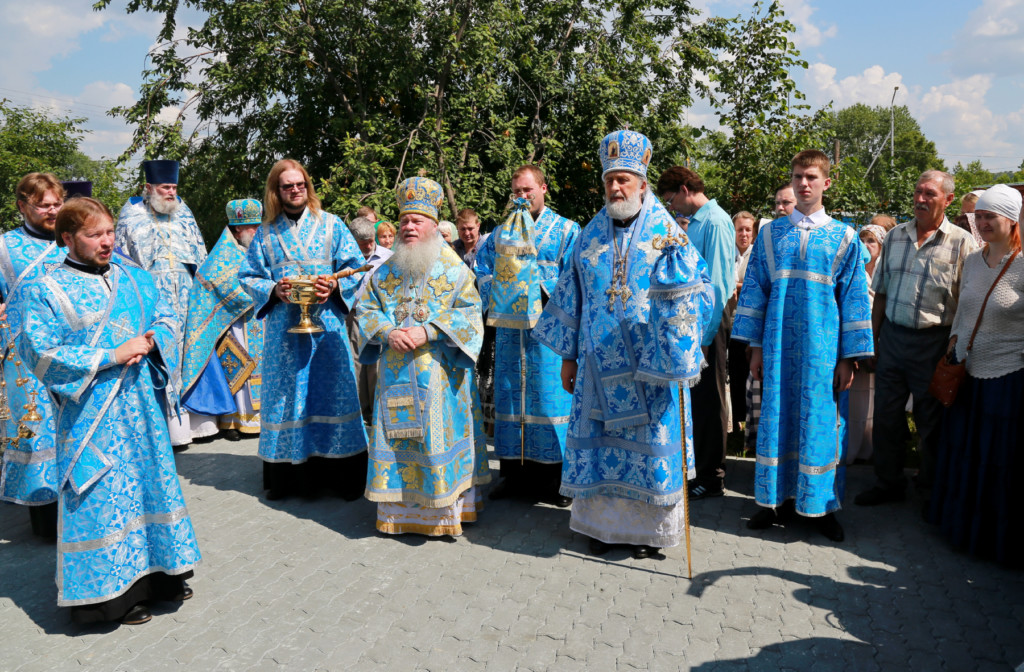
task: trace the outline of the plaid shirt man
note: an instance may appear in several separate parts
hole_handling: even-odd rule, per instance
[[[913,219],[898,226],[886,236],[872,281],[872,288],[877,294],[886,296],[886,318],[894,324],[912,329],[951,325],[957,309],[963,261],[966,255],[978,247],[972,236],[944,218],[943,222],[931,236],[918,247],[916,223]]]

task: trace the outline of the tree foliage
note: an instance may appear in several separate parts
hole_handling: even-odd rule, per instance
[[[32,108],[12,105],[5,100],[0,100],[0,193],[9,194],[8,200],[0,204],[0,221],[3,231],[18,226],[21,221],[17,208],[14,193],[18,181],[26,174],[32,172],[52,172],[61,180],[78,178],[92,180],[94,196],[104,202],[116,212],[125,196],[121,169],[112,161],[90,159],[78,149],[84,134],[82,127],[85,119],[50,115]]]
[[[790,160],[796,152],[809,148],[824,148],[824,112],[807,115],[808,106],[799,102],[805,99],[790,76],[791,69],[808,67],[789,37],[795,26],[785,18],[780,2],[763,3],[759,1],[754,3],[751,16],[719,24],[726,35],[727,49],[707,73],[712,83],[710,97],[720,124],[727,132],[710,134],[705,150],[709,173],[716,188],[717,199],[730,213],[742,210],[764,213],[770,210],[776,188],[789,179]]]
[[[137,104],[115,111],[137,127],[133,143],[125,153],[178,158],[184,162],[182,192],[199,216],[222,223],[224,202],[237,196],[260,193],[271,162],[285,155],[298,159],[311,170],[326,205],[345,215],[364,203],[393,218],[395,185],[420,171],[444,185],[448,218],[460,207],[473,207],[493,226],[507,205],[510,174],[520,163],[537,162],[547,171],[553,205],[566,215],[585,220],[601,206],[598,140],[609,131],[626,126],[649,135],[656,149],[651,174],[682,160],[692,139],[679,120],[681,111],[708,88],[694,76],[715,67],[715,50],[725,46],[724,21],[695,22],[696,10],[690,0],[517,0],[236,0],[129,0],[127,11],[149,10],[164,14],[163,43],[153,52]],[[200,9],[208,18],[182,40],[172,41],[179,8]],[[176,106],[200,121],[197,133],[182,139],[180,122],[167,124],[161,110]]]

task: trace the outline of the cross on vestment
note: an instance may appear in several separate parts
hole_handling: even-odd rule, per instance
[[[624,303],[632,296],[632,291],[627,287],[625,266],[626,264],[625,254],[622,257],[615,259],[614,264],[615,268],[613,273],[612,282],[613,286],[608,288],[605,293],[609,296],[608,302],[609,310],[613,310],[616,296]]]
[[[114,331],[117,338],[126,340],[136,333],[135,327],[130,321],[128,316],[124,315],[119,321],[110,323],[109,328]]]

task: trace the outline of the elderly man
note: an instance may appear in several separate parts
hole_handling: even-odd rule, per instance
[[[364,257],[365,265],[370,265],[372,270],[363,274],[353,300],[353,304],[357,309],[350,312],[346,318],[346,326],[353,352],[358,354],[358,343],[359,331],[357,321],[358,306],[373,273],[383,262],[392,256],[392,250],[376,244],[375,220],[365,216],[358,216],[348,225]],[[355,368],[359,399],[364,422],[369,428],[372,424],[374,395],[377,383],[378,363],[361,364],[356,357]]]
[[[909,396],[913,394],[913,414],[919,437],[920,468],[916,484],[927,497],[930,493],[934,471],[942,406],[927,390],[939,359],[945,352],[959,297],[963,260],[977,245],[971,234],[948,221],[944,211],[955,199],[953,177],[941,171],[932,170],[922,173],[916,184],[914,194],[914,219],[898,226],[886,235],[872,279],[872,288],[875,293],[872,315],[876,357],[873,433],[874,461],[877,484],[855,498],[855,504],[868,506],[905,500],[907,483],[904,472],[908,431],[905,409]]]
[[[48,538],[56,537],[58,482],[54,438],[54,411],[50,396],[31,370],[7,360],[12,345],[22,335],[22,303],[17,296],[24,285],[44,275],[61,263],[67,252],[55,240],[56,219],[65,197],[65,189],[53,174],[31,172],[19,181],[15,190],[22,226],[0,236],[0,300],[4,301],[10,332],[4,334],[0,361],[4,361],[3,374],[6,384],[7,402],[12,417],[0,421],[4,437],[11,440],[3,454],[0,476],[0,500],[28,506],[33,534]],[[33,399],[42,418],[39,422],[22,423],[23,407]],[[17,438],[22,424],[34,433],[33,437]]]
[[[146,181],[144,196],[131,198],[121,209],[116,226],[116,246],[153,276],[162,298],[171,308],[182,324],[186,322],[189,297],[194,275],[207,256],[206,246],[192,213],[177,194],[179,163],[171,160],[154,160],[142,162]],[[168,409],[168,425],[173,446],[183,448],[189,445],[192,439],[212,436],[218,432],[215,418],[208,416],[191,417],[187,410]],[[170,386],[178,393],[181,389],[181,364],[171,371]],[[179,351],[175,361],[180,362],[184,343],[178,342]]]
[[[167,406],[175,406],[174,390],[167,386],[178,352],[180,322],[163,301],[151,275],[114,251],[114,225],[106,206],[90,197],[69,200],[55,222],[59,244],[68,250],[64,262],[24,287],[23,335],[17,346],[29,369],[36,371],[61,410],[56,421],[56,451],[59,468],[60,524],[57,552],[58,605],[70,607],[74,622],[119,621],[131,625],[151,620],[149,600],[180,602],[193,596],[186,584],[201,556],[178,480],[163,411],[157,397],[167,396]]]
[[[690,498],[695,500],[723,495],[728,427],[728,411],[726,395],[728,326],[722,320],[723,312],[736,287],[735,259],[735,235],[730,216],[716,202],[705,194],[703,181],[696,172],[681,166],[675,166],[665,171],[658,180],[657,191],[669,210],[689,217],[687,232],[690,241],[708,265],[715,293],[715,304],[710,322],[702,339],[702,346],[708,367],[703,373],[700,382],[692,388],[694,448],[697,476],[690,490]]]
[[[387,534],[418,533],[430,536],[462,535],[462,523],[476,520],[480,486],[490,480],[479,405],[472,386],[473,365],[481,345],[480,301],[472,273],[437,233],[438,209],[443,199],[440,184],[418,176],[405,181],[396,189],[401,223],[393,255],[375,271],[359,306],[360,358],[364,364],[382,360],[378,382],[370,469],[367,476],[366,498],[377,503],[377,530]]]
[[[268,500],[276,500],[298,492],[312,493],[324,484],[350,502],[360,497],[365,476],[367,438],[361,415],[351,351],[345,346],[344,317],[350,311],[359,276],[353,274],[339,281],[333,274],[362,266],[363,256],[343,220],[323,210],[309,174],[301,164],[289,158],[276,162],[268,175],[265,192],[263,222],[249,247],[246,260],[239,274],[240,284],[253,299],[258,319],[265,319],[261,429],[258,454],[263,460],[263,478]],[[315,294],[322,307],[313,316],[322,330],[313,334],[288,331],[300,322],[301,307],[292,301],[292,279],[298,276],[315,277]]]
[[[182,370],[183,386],[183,405],[191,412],[215,416],[223,438],[235,441],[240,439],[242,434],[255,435],[259,433],[263,339],[263,321],[256,319],[253,302],[239,282],[238,272],[244,264],[248,248],[261,222],[262,204],[253,198],[230,201],[226,207],[228,225],[198,272],[190,294]]]
[[[613,544],[632,544],[634,558],[644,558],[677,544],[684,531],[684,499],[687,476],[693,476],[689,412],[689,388],[699,376],[701,362],[700,339],[710,317],[714,295],[705,263],[671,216],[650,191],[645,175],[653,153],[648,138],[632,131],[617,131],[603,138],[600,149],[606,205],[580,233],[567,268],[562,273],[533,335],[563,358],[561,373],[564,390],[573,394],[563,468],[561,494],[573,498],[570,528],[591,538],[591,553],[602,554]]]
[[[487,323],[496,326],[494,389],[495,415],[494,453],[499,459],[502,479],[489,495],[491,499],[520,495],[528,495],[566,508],[572,501],[560,493],[562,465],[572,396],[561,388],[560,357],[536,340],[530,323],[505,320],[502,316],[507,311],[491,301],[495,273],[511,260],[517,262],[522,259],[503,242],[506,233],[502,227],[488,236],[476,257],[475,267]],[[543,302],[552,293],[562,271],[569,265],[573,248],[580,229],[578,224],[559,215],[545,204],[548,187],[543,172],[536,165],[523,165],[513,173],[511,185],[513,198],[526,198],[533,226],[531,243],[536,251],[536,273],[521,274],[506,281],[534,283]]]

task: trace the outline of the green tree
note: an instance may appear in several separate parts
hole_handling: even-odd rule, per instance
[[[724,21],[694,22],[697,12],[690,0],[623,0],[615,3],[580,0],[254,0],[128,0],[127,11],[153,10],[164,15],[163,42],[152,54],[137,105],[115,110],[137,128],[133,143],[126,152],[183,159],[183,193],[199,216],[222,222],[224,201],[243,194],[261,195],[263,179],[273,161],[287,155],[302,161],[315,177],[326,205],[347,216],[363,203],[394,217],[394,189],[402,179],[423,172],[445,186],[447,217],[461,207],[472,206],[493,226],[506,208],[511,171],[523,162],[537,162],[547,171],[554,206],[568,216],[585,220],[601,206],[597,142],[607,132],[627,125],[650,136],[656,150],[651,174],[684,159],[692,139],[679,121],[680,111],[707,88],[694,76],[715,66],[715,50],[725,46]],[[200,9],[208,18],[182,41],[171,42],[179,7]],[[158,122],[160,111],[178,106],[200,123],[198,132],[182,140],[179,125]],[[106,8],[111,0],[98,0],[96,8]]]
[[[893,107],[890,120],[890,108],[885,106],[872,107],[859,103],[833,113],[831,123],[833,137],[839,141],[841,156],[856,158],[863,166],[871,166],[873,159],[878,156],[869,178],[884,164],[903,170],[915,171],[919,174],[930,169],[946,170],[944,162],[938,157],[935,144],[927,139],[906,106]],[[891,143],[889,139],[891,123],[895,128],[895,142]],[[890,162],[890,145],[896,150]],[[872,183],[877,185],[884,180],[879,177]]]
[[[8,194],[8,199],[0,204],[0,220],[4,231],[20,224],[21,220],[17,208],[14,193],[18,181],[28,172],[51,172],[61,179],[81,178],[93,181],[93,195],[105,203],[116,213],[126,195],[122,172],[114,161],[90,159],[78,149],[85,132],[81,127],[85,120],[79,118],[55,117],[31,108],[10,105],[6,100],[0,100],[0,193]]]
[[[786,20],[780,2],[765,3],[758,0],[746,20],[738,18],[720,25],[725,33],[727,46],[708,72],[712,84],[710,97],[720,124],[727,132],[711,135],[706,158],[717,165],[709,170],[719,191],[711,192],[725,209],[732,212],[744,209],[764,213],[770,211],[775,189],[789,179],[790,161],[795,153],[804,149],[825,146],[825,111],[807,115],[808,106],[799,102],[805,99],[789,74],[792,68],[807,68],[789,36],[794,30],[793,24]]]

